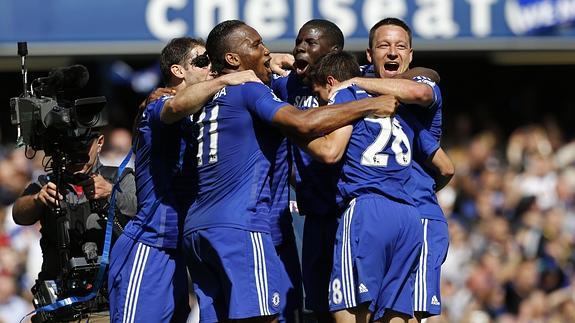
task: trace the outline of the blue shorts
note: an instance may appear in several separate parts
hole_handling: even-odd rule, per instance
[[[121,235],[115,243],[111,253],[109,274],[108,278],[110,309],[110,322],[185,322],[190,311],[188,289],[188,283],[185,262],[182,255],[175,250],[166,250],[152,247],[136,241],[125,235]]]
[[[381,319],[387,309],[413,316],[413,302],[414,281],[422,243],[422,226],[419,214],[415,207],[393,201],[378,195],[366,195],[351,201],[341,220],[338,228],[330,286],[330,310],[335,311],[352,308],[367,302],[374,321]]]
[[[287,290],[291,288],[287,274],[275,250],[270,234],[223,227],[196,230],[184,235],[184,244],[189,270],[198,302],[200,315],[200,322],[217,322],[255,317],[276,315],[282,311],[286,305],[286,301],[282,295],[287,295]]]
[[[441,272],[441,266],[446,258],[449,245],[448,226],[446,222],[430,219],[422,219],[423,229],[423,241],[418,268],[415,281],[414,302],[414,311],[419,312],[424,318],[441,314],[440,276]]]
[[[329,290],[330,280],[333,264],[334,243],[339,221],[339,217],[335,215],[331,216],[321,216],[307,215],[305,219],[302,254],[302,273],[306,296],[305,301],[306,308],[317,313],[329,312]]]
[[[279,322],[295,322],[297,317],[301,316],[303,294],[301,270],[296,242],[292,226],[290,224],[289,229],[292,231],[287,231],[283,233],[282,242],[274,247],[284,267],[284,269],[288,276],[292,287],[287,290],[287,295],[282,295],[282,299],[286,299],[286,305],[283,311],[279,315]]]

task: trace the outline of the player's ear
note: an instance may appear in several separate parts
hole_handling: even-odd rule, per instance
[[[371,64],[373,63],[372,60],[371,52],[371,48],[367,48],[366,51],[366,56],[369,63]]]
[[[409,63],[413,62],[412,61],[413,55],[413,50],[414,49],[410,48],[409,55]]]
[[[225,55],[225,59],[227,64],[233,67],[239,67],[241,60],[238,54],[234,53],[226,53]]]
[[[333,76],[329,75],[328,75],[326,80],[328,85],[331,87],[332,87],[338,83],[338,82]]]
[[[184,67],[178,64],[172,64],[170,68],[172,74],[176,77],[181,79],[184,78]]]

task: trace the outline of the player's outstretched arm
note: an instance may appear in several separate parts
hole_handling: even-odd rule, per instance
[[[436,191],[438,191],[445,187],[450,181],[454,175],[455,169],[453,163],[449,157],[442,148],[439,148],[433,155],[428,163],[436,170],[435,183],[436,181]]]
[[[324,135],[349,124],[358,119],[370,115],[375,115],[383,117],[389,116],[395,113],[398,102],[393,96],[382,96],[347,102],[347,103],[320,107],[302,111],[290,105],[287,105],[278,110],[271,121],[276,125],[288,136],[312,138]]]
[[[262,82],[251,69],[244,71],[233,73],[223,75],[217,78],[193,84],[180,91],[171,99],[167,100],[160,114],[161,121],[168,124],[176,122],[200,110],[204,104],[216,94],[219,90],[228,85],[235,85],[250,82]]]
[[[411,80],[412,79],[368,78],[355,77],[342,83],[333,88],[330,94],[332,94],[336,91],[347,87],[354,83],[361,88],[373,94],[382,95],[386,94],[395,96],[401,102],[407,104],[416,104],[422,106],[428,106],[432,103],[434,98],[433,93],[433,89],[428,85]]]

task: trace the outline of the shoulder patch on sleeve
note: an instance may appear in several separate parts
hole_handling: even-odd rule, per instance
[[[413,80],[420,83],[424,83],[432,87],[433,87],[437,84],[430,79],[430,78],[423,76],[417,76],[413,78]]]

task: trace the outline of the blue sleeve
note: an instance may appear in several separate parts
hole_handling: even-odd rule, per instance
[[[419,156],[424,158],[416,158],[419,160],[426,160],[436,152],[440,147],[439,142],[434,138],[430,132],[426,130],[421,127],[420,131],[415,133],[414,141],[417,147],[417,151]]]
[[[160,120],[160,115],[165,103],[169,99],[174,96],[163,96],[159,98],[159,99],[149,103],[146,107],[142,119],[147,119],[151,126],[159,126],[166,125]]]
[[[439,143],[431,133],[425,129],[409,111],[402,111],[401,116],[409,125],[412,129],[414,133],[413,144],[414,159],[418,161],[425,161],[437,151],[440,147]]]
[[[271,84],[270,86],[274,93],[281,99],[285,101],[287,101],[288,94],[287,87],[288,76],[280,76],[276,74],[273,74],[272,77]]]
[[[364,65],[360,66],[360,70],[362,78],[363,77],[375,77],[375,73],[374,66],[371,64],[367,65]]]
[[[256,114],[259,118],[268,123],[271,123],[274,116],[277,111],[288,104],[288,103],[281,101],[273,92],[269,87],[261,83],[253,82],[249,82],[242,85],[242,94],[248,108],[251,112]]]
[[[347,87],[349,88],[342,89],[336,92],[330,99],[328,103],[328,105],[339,104],[341,104],[356,100],[355,91],[353,91],[352,87]]]
[[[433,99],[432,103],[427,107],[430,109],[436,109],[442,105],[442,98],[440,89],[438,85],[429,78],[424,76],[417,76],[413,78],[413,80],[419,83],[423,83],[431,87],[433,92]]]

